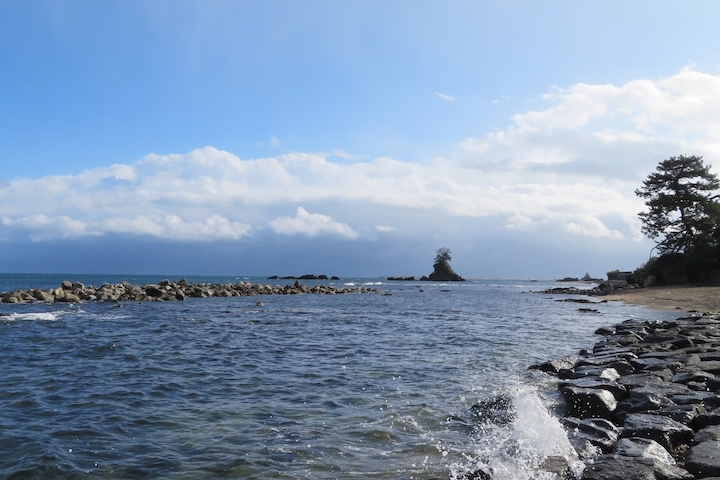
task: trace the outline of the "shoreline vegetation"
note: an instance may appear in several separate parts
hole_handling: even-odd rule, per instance
[[[191,283],[183,279],[177,281],[163,280],[156,284],[134,285],[126,281],[115,284],[104,284],[98,287],[88,286],[78,282],[63,281],[59,287],[52,289],[40,289],[16,290],[9,292],[0,293],[0,302],[10,304],[38,303],[76,303],[88,301],[107,301],[111,302],[132,301],[144,302],[149,301],[182,301],[188,298],[228,297],[264,295],[311,294],[325,294],[330,295],[356,293],[379,293],[378,288],[358,286],[337,287],[326,285],[303,285],[297,279],[293,285],[252,284],[246,281],[225,284],[203,283]]]

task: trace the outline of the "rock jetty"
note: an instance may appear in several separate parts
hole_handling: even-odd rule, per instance
[[[279,286],[275,285],[252,284],[245,281],[230,284],[190,283],[183,279],[178,281],[162,280],[157,284],[133,285],[126,281],[116,284],[105,284],[97,287],[87,286],[79,282],[63,281],[59,287],[54,289],[41,289],[17,290],[10,292],[0,293],[0,300],[4,303],[15,304],[41,302],[50,303],[62,302],[67,303],[74,303],[88,301],[181,301],[189,297],[194,298],[248,296],[259,295],[315,294],[379,293],[379,289],[354,286],[342,288],[324,285],[307,286],[297,281],[292,285]]]
[[[590,350],[581,351],[578,355],[554,360],[530,367],[558,377],[560,391],[565,401],[565,416],[561,421],[566,427],[570,441],[586,465],[582,480],[668,479],[695,479],[720,477],[720,316],[704,314],[660,322],[629,320],[614,326],[598,329],[595,333],[605,337]]]

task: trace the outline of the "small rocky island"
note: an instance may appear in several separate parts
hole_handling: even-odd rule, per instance
[[[450,250],[444,247],[437,250],[434,262],[434,271],[427,277],[423,277],[419,280],[424,281],[443,281],[462,282],[466,280],[453,271],[453,270],[449,263],[451,259]]]

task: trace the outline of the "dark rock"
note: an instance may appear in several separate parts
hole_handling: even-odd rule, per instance
[[[694,477],[685,470],[678,467],[669,465],[654,458],[640,457],[628,457],[616,455],[603,455],[596,458],[585,470],[582,476],[583,480],[690,480]]]
[[[698,430],[711,426],[716,425],[720,425],[720,413],[717,409],[712,411],[702,414],[697,417],[693,423],[693,427]]]
[[[711,425],[700,430],[694,435],[693,442],[696,444],[702,443],[708,441],[720,441],[720,425]]]
[[[584,388],[603,389],[609,391],[618,401],[627,398],[628,394],[626,387],[606,378],[589,376],[576,379],[562,381],[559,385],[560,389],[570,386]]]
[[[577,356],[570,356],[557,359],[547,362],[529,367],[531,369],[539,370],[548,373],[552,373],[556,374],[563,370],[571,371],[575,366],[577,362],[578,358]]]
[[[674,375],[670,380],[672,382],[679,383],[700,382],[705,383],[710,379],[716,377],[712,373],[704,372],[701,370],[691,372],[681,372]]]
[[[465,280],[453,271],[449,264],[446,260],[440,260],[434,264],[434,271],[429,275],[428,279],[431,281],[456,281],[461,282]]]
[[[666,449],[654,440],[643,438],[622,438],[617,442],[612,451],[613,454],[629,457],[637,457],[654,458],[669,465],[676,465],[676,461]]]
[[[615,414],[615,418],[621,421],[629,414],[640,412],[651,411],[675,405],[675,403],[664,396],[657,394],[658,393],[630,391],[628,398],[620,402],[617,406]]]
[[[694,404],[703,405],[711,409],[720,407],[720,399],[714,392],[705,392],[693,391],[690,393],[681,394],[670,396],[671,400],[677,404]]]
[[[670,452],[675,452],[683,445],[687,445],[692,441],[693,432],[691,428],[669,418],[656,415],[641,413],[633,413],[626,416],[621,435],[622,438],[636,437],[645,438],[649,438],[659,443]]]
[[[565,299],[558,299],[555,301],[560,302],[578,303],[583,304],[592,304],[599,303],[585,298],[567,298]]]
[[[312,274],[307,274],[296,278],[304,280],[317,280],[318,278],[318,277]]]
[[[567,429],[569,439],[576,448],[576,450],[581,451],[586,449],[585,443],[589,443],[605,452],[609,452],[618,439],[619,435],[617,427],[611,422],[605,419],[597,418],[580,419],[572,417],[567,417],[560,420]]]
[[[669,369],[674,372],[683,366],[683,363],[661,358],[639,358],[630,360],[631,365],[638,371],[657,371],[667,369]]]
[[[706,386],[709,391],[715,392],[719,390],[720,390],[720,378],[714,378],[712,379],[708,379],[706,382]]]
[[[516,408],[511,396],[507,395],[500,395],[489,397],[474,405],[470,409],[473,420],[478,423],[491,423],[497,425],[506,425],[512,423],[517,416]]]
[[[329,279],[332,280],[340,280],[340,278],[336,276],[333,276]]]
[[[693,425],[697,418],[699,416],[707,412],[706,408],[701,405],[695,405],[692,404],[688,405],[675,405],[661,408],[661,409],[652,412],[652,413],[670,418],[678,422],[689,426]]]
[[[561,391],[566,401],[568,414],[580,418],[596,417],[605,418],[611,418],[618,404],[614,396],[608,391],[600,388],[596,389],[576,387],[563,387]]]
[[[274,276],[267,277],[267,279],[270,279],[275,280],[280,278],[276,275],[272,275]]]
[[[492,480],[492,475],[488,473],[481,469],[470,472],[464,473],[456,477],[459,480]]]
[[[600,327],[593,333],[600,335],[612,335],[616,332],[615,331],[614,329],[609,329],[605,327]]]
[[[145,294],[149,296],[149,297],[158,298],[163,296],[165,291],[161,289],[159,285],[145,285],[143,288]]]
[[[578,308],[577,311],[583,313],[594,313],[599,314],[600,312],[599,310],[591,308]]]
[[[691,448],[685,462],[685,468],[690,472],[700,478],[720,475],[720,442],[717,440],[707,440],[696,445]]]
[[[605,378],[611,380],[616,381],[621,377],[615,368],[585,366],[581,367],[576,367],[574,371],[567,373],[568,377],[563,375],[566,371],[560,372],[560,378],[579,378],[591,376]]]
[[[559,456],[548,456],[543,460],[539,466],[539,470],[549,473],[554,474],[556,479],[561,480],[574,480],[574,476],[569,463],[565,457]]]
[[[635,370],[629,362],[622,357],[607,355],[600,356],[596,356],[579,359],[576,365],[576,372],[579,367],[590,366],[608,368],[613,368],[621,375],[626,375],[634,373]]]
[[[315,278],[318,280],[328,280],[328,276],[323,274],[321,275],[319,275]]]

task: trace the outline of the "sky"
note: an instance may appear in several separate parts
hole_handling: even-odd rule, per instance
[[[717,2],[617,1],[324,1],[28,0],[0,2],[0,272],[254,275],[420,276],[430,274],[436,248],[451,248],[455,271],[467,278],[556,278],[634,269],[648,260],[655,242],[642,236],[637,215],[645,207],[634,192],[661,160],[678,155],[700,155],[720,174],[720,113],[720,6]]]

